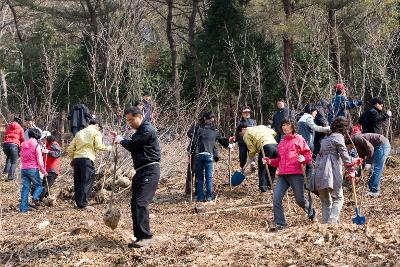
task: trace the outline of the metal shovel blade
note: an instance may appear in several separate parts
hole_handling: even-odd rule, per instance
[[[356,216],[352,218],[352,222],[355,224],[360,225],[364,225],[366,221],[366,220],[365,216],[359,214],[359,208],[355,208],[355,210]]]
[[[238,171],[235,171],[232,176],[231,179],[231,185],[233,186],[237,186],[241,184],[245,178],[245,175]]]

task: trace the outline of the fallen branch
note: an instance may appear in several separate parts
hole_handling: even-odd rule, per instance
[[[63,232],[50,239],[46,240],[43,241],[38,244],[34,247],[34,250],[36,250],[43,244],[47,242],[52,241],[65,234],[71,233],[69,232]]]

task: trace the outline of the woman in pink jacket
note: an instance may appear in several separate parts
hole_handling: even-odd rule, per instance
[[[45,171],[41,149],[41,147],[38,141],[42,135],[38,129],[33,128],[28,131],[28,135],[29,139],[21,144],[21,172],[22,186],[21,195],[20,212],[28,212],[28,201],[31,184],[34,186],[34,190],[33,194],[32,199],[35,205],[39,205],[39,201],[41,193],[43,189],[41,179],[39,174],[39,170],[45,177],[48,173]]]
[[[304,197],[304,178],[301,164],[310,164],[312,160],[312,153],[304,138],[300,135],[296,133],[296,126],[294,122],[286,119],[281,121],[281,129],[285,136],[279,144],[278,147],[278,158],[271,159],[265,158],[262,160],[267,164],[279,168],[278,180],[274,190],[273,201],[273,207],[274,219],[276,226],[276,230],[281,230],[287,226],[282,205],[282,201],[287,190],[291,187],[293,190],[296,203],[307,213],[309,205],[308,201]],[[313,209],[310,219],[315,218],[315,212]]]

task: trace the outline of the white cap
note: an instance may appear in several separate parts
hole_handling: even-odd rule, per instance
[[[41,135],[41,138],[39,139],[47,138],[45,137],[51,136],[51,133],[48,131],[43,131]]]

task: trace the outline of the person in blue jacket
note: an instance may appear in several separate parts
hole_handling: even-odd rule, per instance
[[[332,101],[332,108],[330,111],[328,118],[329,124],[331,124],[336,117],[342,116],[348,118],[348,110],[353,109],[362,105],[363,105],[363,101],[361,100],[349,100],[346,95],[346,93],[348,89],[343,83],[339,83],[337,84],[336,85],[336,94]]]

